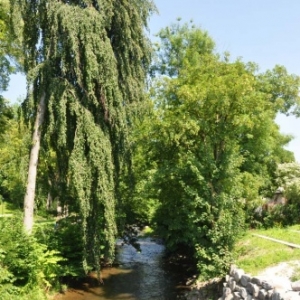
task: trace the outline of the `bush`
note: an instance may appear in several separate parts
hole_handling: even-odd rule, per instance
[[[44,299],[40,296],[46,291],[56,284],[61,271],[61,266],[57,263],[63,260],[58,251],[53,250],[49,250],[47,246],[38,242],[34,236],[24,233],[23,226],[21,218],[19,216],[10,218],[2,218],[0,221],[1,232],[0,239],[1,250],[0,248],[0,277],[1,295],[7,294],[12,296],[30,295],[32,290],[35,290],[35,295],[39,295],[39,298],[29,298],[32,299]],[[6,299],[12,299],[8,297]]]
[[[49,223],[42,224],[36,228],[36,232],[35,234],[41,244],[46,244],[49,250],[54,251],[58,251],[63,258],[59,263],[61,268],[60,273],[61,277],[80,277],[85,275],[82,263],[83,255],[82,225],[78,218],[74,216],[70,216],[59,221],[55,223]]]
[[[219,200],[223,202],[227,201],[228,205],[231,201],[231,204],[219,211],[217,217],[214,218],[214,223],[207,231],[204,238],[198,238],[199,243],[195,246],[195,256],[197,260],[197,267],[200,274],[200,278],[204,280],[218,276],[225,275],[233,261],[232,253],[236,242],[244,231],[244,212],[234,200],[224,196]]]

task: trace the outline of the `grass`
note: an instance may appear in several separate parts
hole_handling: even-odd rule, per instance
[[[23,213],[23,209],[19,209],[14,207],[11,203],[5,201],[1,201],[0,199],[0,216],[3,215],[11,215],[16,214]],[[55,222],[55,218],[54,217],[50,215],[47,217],[37,214],[37,212],[35,212],[34,219],[35,219],[35,223],[53,223]]]
[[[254,230],[248,231],[244,237],[240,239],[235,248],[235,263],[247,273],[254,275],[256,275],[265,268],[282,262],[286,262],[296,260],[300,260],[300,249],[294,249],[284,245],[257,237],[251,235],[254,233],[263,235],[278,239],[295,244],[300,244],[300,232],[294,232],[294,230],[299,230],[300,226],[296,225],[288,228],[274,228],[267,230]],[[300,269],[299,271],[299,275],[294,276],[300,276]]]
[[[266,230],[257,230],[256,233],[259,234],[263,235],[288,242],[300,245],[300,225],[296,225],[285,228],[274,228]]]
[[[0,201],[0,215],[5,214],[13,214],[15,211],[15,209],[12,209],[10,204],[4,201]]]
[[[291,281],[294,281],[292,282],[300,280],[300,267],[296,267],[294,270],[294,272],[291,278]]]

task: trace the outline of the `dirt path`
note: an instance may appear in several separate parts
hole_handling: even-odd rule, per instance
[[[277,265],[269,267],[264,270],[257,275],[264,278],[269,282],[272,283],[279,293],[286,298],[283,299],[300,300],[300,297],[299,292],[296,292],[292,291],[291,286],[291,278],[293,274],[295,269],[300,267],[300,260],[296,260],[298,261],[282,262]]]

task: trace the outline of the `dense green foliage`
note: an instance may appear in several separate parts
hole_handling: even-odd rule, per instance
[[[13,116],[13,112],[7,101],[0,95],[0,137],[3,137],[3,134],[7,129],[9,121],[12,117]]]
[[[8,202],[12,207],[20,209],[23,207],[23,202],[26,180],[26,169],[28,162],[28,150],[30,142],[30,136],[28,128],[24,124],[21,118],[19,118],[17,112],[18,108],[16,104],[14,107],[9,107],[13,117],[6,121],[5,131],[2,135],[0,142],[0,162],[1,166],[0,171],[0,197]]]
[[[9,81],[9,76],[13,69],[9,60],[10,48],[10,42],[11,42],[9,34],[8,19],[9,5],[9,1],[3,0],[2,0],[0,4],[0,93],[6,89],[8,85]]]
[[[81,234],[85,244],[84,264],[87,269],[89,264],[98,266],[101,256],[113,257],[116,232],[116,209],[118,177],[128,156],[128,136],[132,106],[142,100],[147,66],[150,61],[150,45],[145,36],[144,30],[149,15],[153,9],[151,1],[31,1],[11,0],[15,20],[22,18],[26,25],[23,32],[24,42],[25,69],[30,87],[28,97],[24,104],[28,118],[32,118],[37,112],[37,106],[41,97],[45,94],[46,112],[42,133],[42,146],[44,150],[54,149],[56,157],[57,189],[61,203],[69,206],[69,210],[79,212],[82,218]]]
[[[300,220],[300,214],[299,216],[300,206],[300,183],[299,179],[300,171],[300,167],[299,163],[294,162],[290,163],[279,164],[277,169],[276,176],[276,180],[277,186],[281,188],[283,192],[282,196],[286,199],[285,205],[279,205],[272,207],[267,211],[263,215],[262,225],[266,227],[281,226],[285,226],[290,225],[299,224]]]
[[[44,291],[57,284],[57,280],[61,273],[61,266],[57,263],[64,259],[59,256],[57,251],[49,249],[47,245],[39,243],[33,235],[30,236],[24,233],[23,226],[20,216],[11,218],[0,218],[0,225],[1,230],[0,239],[0,285],[1,299],[44,299]]]
[[[9,82],[9,76],[17,70],[21,70],[23,57],[22,56],[20,47],[22,39],[20,35],[14,35],[11,30],[10,23],[10,0],[1,0],[0,5],[0,94],[7,89]],[[22,22],[20,22],[20,27],[22,27]]]
[[[246,64],[239,60],[232,62],[227,54],[223,58],[213,52],[214,43],[207,34],[199,29],[177,24],[162,30],[159,34],[162,42],[158,47],[157,59],[153,68],[156,78],[153,83],[151,95],[154,102],[154,113],[139,128],[140,138],[139,145],[147,155],[147,163],[143,163],[144,171],[139,176],[143,181],[148,175],[148,183],[143,185],[148,189],[148,197],[152,200],[155,191],[159,204],[155,218],[159,234],[164,238],[169,249],[176,250],[183,247],[193,252],[202,277],[209,277],[224,272],[231,261],[231,253],[234,244],[244,226],[244,212],[263,195],[271,190],[277,163],[294,160],[291,153],[282,147],[291,139],[280,134],[274,119],[278,111],[285,111],[299,102],[298,93],[299,79],[288,74],[281,66],[264,74],[259,74],[256,65],[252,63]],[[283,82],[290,82],[290,86],[278,87]],[[140,153],[137,149],[137,162]],[[144,141],[147,133],[148,140]]]
[[[0,296],[43,299],[42,291],[57,285],[59,277],[81,276],[91,269],[99,269],[100,261],[114,259],[114,247],[117,234],[122,234],[124,224],[133,222],[153,225],[171,252],[184,250],[185,254],[193,255],[201,277],[207,278],[224,273],[232,261],[232,253],[236,241],[247,225],[256,223],[253,212],[262,202],[262,197],[270,197],[278,186],[284,186],[289,205],[276,207],[272,212],[261,216],[260,223],[265,226],[284,225],[299,222],[299,165],[295,164],[293,154],[283,148],[292,138],[281,134],[274,120],[278,112],[299,115],[299,77],[289,74],[282,65],[261,74],[255,63],[246,63],[241,60],[232,61],[229,54],[216,54],[214,42],[207,32],[193,26],[176,24],[161,30],[158,35],[160,43],[155,44],[152,65],[150,60],[151,46],[144,33],[148,18],[154,8],[150,0],[95,1],[11,0],[11,15],[6,1],[0,2],[0,92],[7,87],[9,75],[12,71],[9,58],[13,56],[23,63],[28,83],[28,94],[22,105],[22,115],[16,106],[12,107],[0,97],[0,200],[5,199],[10,208],[21,209],[26,185],[26,168],[30,146],[31,127],[38,112],[38,104],[45,96],[46,106],[45,120],[40,128],[42,139],[38,168],[35,213],[43,216],[42,222],[36,223],[32,235],[24,234],[19,218],[0,219]],[[58,206],[68,209],[69,217],[56,219],[55,226],[53,217]],[[145,81],[150,64],[151,85],[147,96],[145,92]],[[23,50],[21,57],[19,45],[22,41]],[[8,15],[13,23],[10,28]]]
[[[14,69],[12,66],[10,59],[10,55],[12,54],[11,40],[9,32],[8,21],[9,1],[3,0],[0,4],[0,137],[6,129],[8,120],[12,117],[12,112],[7,102],[3,97],[1,93],[7,89],[9,82],[9,77],[11,73],[13,73]]]
[[[77,233],[81,231],[82,222],[79,217],[72,216],[67,218],[62,219],[54,223],[53,220],[48,221],[37,224],[35,228],[34,233],[39,243],[47,245],[48,249],[51,251],[59,251],[59,255],[64,258],[59,262],[60,268],[60,279],[75,277],[85,277],[85,271],[82,264],[82,257],[84,249],[84,246],[82,238],[80,234]]]
[[[20,65],[19,39],[16,39],[11,33],[9,24],[10,16],[10,11],[9,0],[2,0],[0,3],[0,165],[0,200],[5,199],[15,201],[17,197],[23,194],[23,191],[19,193],[24,187],[20,182],[20,169],[18,165],[20,162],[21,157],[20,152],[27,154],[27,149],[24,149],[17,140],[21,138],[20,132],[18,132],[19,125],[17,119],[17,107],[12,107],[9,103],[1,94],[8,89],[9,77]],[[17,200],[21,200],[22,196]]]

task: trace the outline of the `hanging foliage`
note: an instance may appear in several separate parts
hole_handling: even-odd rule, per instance
[[[147,24],[147,20],[154,7],[150,0],[94,0],[80,1],[34,0],[30,1],[20,0],[11,0],[15,18],[20,14],[24,21],[24,53],[26,57],[25,68],[28,75],[28,96],[24,106],[30,119],[36,114],[39,99],[44,93],[46,105],[45,120],[42,126],[42,146],[55,148],[60,182],[59,188],[61,201],[73,208],[77,208],[82,218],[82,234],[85,246],[84,255],[84,265],[86,269],[90,262],[97,265],[102,255],[113,256],[116,228],[115,222],[116,190],[119,172],[123,166],[128,153],[128,137],[131,108],[135,103],[142,100],[146,73],[150,58],[150,44],[145,35],[144,29]]]

